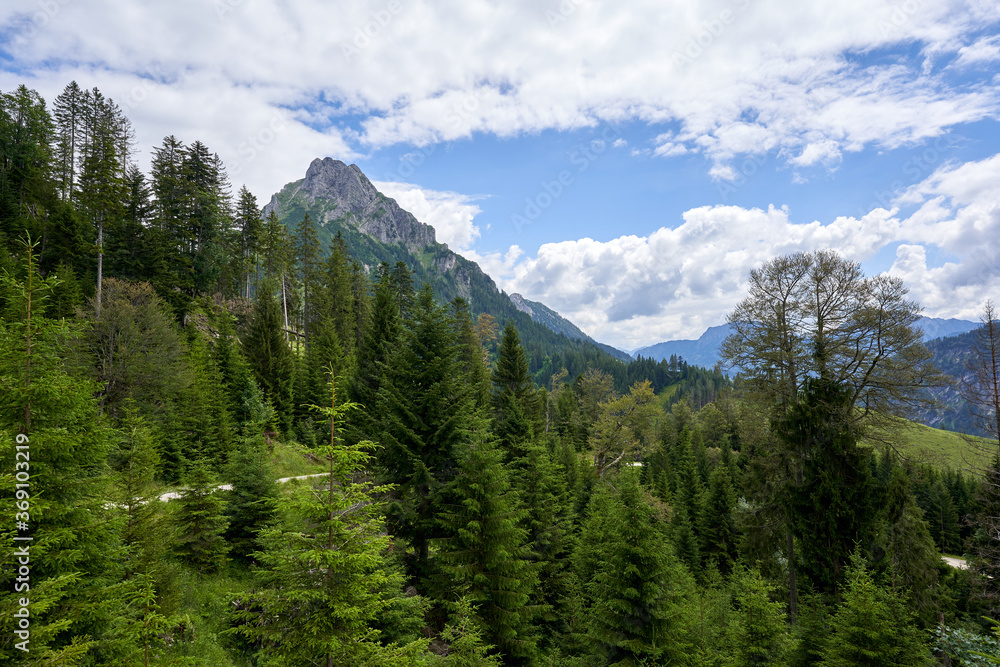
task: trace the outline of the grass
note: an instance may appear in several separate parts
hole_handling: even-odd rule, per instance
[[[296,443],[280,442],[275,442],[270,458],[276,478],[306,475],[323,472],[325,469],[323,464],[311,458],[308,454],[308,450]]]
[[[959,470],[981,470],[988,465],[996,449],[996,443],[980,438],[934,428],[910,421],[904,428],[902,435],[901,453],[916,460],[926,462],[941,468],[949,468]]]

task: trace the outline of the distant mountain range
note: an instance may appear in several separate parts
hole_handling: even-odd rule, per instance
[[[358,167],[331,158],[316,159],[309,165],[304,178],[288,184],[272,197],[263,212],[266,217],[272,210],[293,235],[307,212],[315,222],[321,247],[326,249],[337,234],[344,240],[352,257],[370,271],[383,262],[393,265],[402,261],[412,273],[415,286],[430,283],[438,299],[446,303],[459,296],[467,301],[473,314],[489,313],[502,322],[512,318],[524,337],[532,341],[538,356],[570,347],[591,349],[590,354],[606,354],[623,361],[632,359],[627,353],[596,342],[571,322],[543,304],[525,299],[519,294],[508,295],[475,263],[451,251],[446,244],[437,243],[434,229],[400,207],[396,201],[380,192]]]
[[[689,363],[712,369],[720,361],[719,350],[723,341],[729,333],[730,329],[728,323],[710,328],[696,340],[678,340],[666,341],[634,350],[633,357],[651,358],[655,360],[669,359],[673,355],[681,357]],[[970,331],[978,327],[979,323],[963,320],[922,317],[917,321],[917,325],[923,332],[924,343],[939,338],[953,336]]]

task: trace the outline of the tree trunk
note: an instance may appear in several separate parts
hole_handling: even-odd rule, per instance
[[[796,573],[794,547],[794,542],[791,530],[786,528],[786,537],[789,579],[789,617],[791,624],[795,625],[797,618],[797,607],[798,603]]]
[[[102,291],[103,261],[103,220],[98,223],[98,235],[97,244],[98,248],[97,269],[96,298],[95,305],[96,317],[99,320],[101,313]]]

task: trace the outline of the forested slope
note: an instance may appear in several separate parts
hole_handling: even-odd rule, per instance
[[[147,175],[135,167],[125,113],[98,92],[71,84],[50,108],[27,87],[0,95],[0,552],[0,663],[15,665],[570,665],[816,665],[931,664],[938,646],[956,659],[991,650],[988,618],[998,618],[997,470],[960,471],[921,464],[864,441],[880,413],[854,403],[865,382],[837,370],[846,342],[818,325],[820,344],[790,350],[817,371],[788,381],[788,357],[768,357],[732,387],[722,376],[675,360],[625,362],[535,324],[524,312],[490,314],[490,284],[430,270],[451,255],[347,224],[321,239],[319,216],[265,216],[246,188],[233,195],[222,161],[196,139],[165,138]],[[904,308],[871,319],[897,318],[898,351],[872,372],[879,378],[924,354]],[[324,475],[280,486],[274,482],[292,450]],[[737,352],[772,337],[763,318],[745,317]],[[773,264],[813,263],[852,273],[857,267],[831,255],[777,258]],[[941,553],[968,554],[972,568],[956,572],[942,562]],[[165,485],[180,490],[178,500],[158,502]]]

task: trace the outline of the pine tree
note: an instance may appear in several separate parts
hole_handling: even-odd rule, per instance
[[[282,317],[280,306],[268,287],[258,290],[251,322],[243,346],[258,385],[275,410],[275,419],[284,434],[290,434],[293,412],[292,400],[293,380],[293,358],[282,330]]]
[[[437,516],[448,536],[437,543],[442,562],[441,581],[435,586],[441,596],[454,600],[465,596],[475,606],[487,639],[504,656],[505,664],[515,665],[530,664],[535,654],[535,640],[531,625],[534,608],[527,604],[537,581],[538,568],[530,562],[526,531],[520,526],[526,514],[512,489],[503,462],[503,454],[485,431],[485,424],[478,423],[470,442],[462,447],[457,475],[443,494],[445,499]]]
[[[383,428],[382,443],[385,449],[379,453],[379,467],[383,481],[397,486],[388,507],[388,524],[393,535],[407,540],[414,553],[407,569],[418,583],[430,574],[428,558],[429,540],[441,535],[436,516],[440,490],[455,476],[457,449],[467,436],[471,409],[467,386],[461,381],[454,328],[444,309],[435,303],[430,287],[424,286],[414,306],[412,328],[404,333],[405,341],[386,366],[377,398],[378,412]]]
[[[111,477],[115,491],[113,497],[116,505],[121,511],[124,521],[121,537],[122,544],[127,550],[125,569],[125,577],[148,574],[154,576],[161,573],[164,557],[171,537],[165,524],[155,492],[154,477],[158,465],[159,457],[151,430],[137,413],[134,403],[126,407],[120,430],[117,445],[110,453]]]
[[[195,567],[202,572],[215,572],[228,561],[229,546],[223,536],[228,524],[225,514],[225,501],[216,489],[218,484],[205,459],[197,459],[192,465],[186,480],[188,487],[182,492],[178,501],[179,507],[174,517],[178,535],[178,541],[175,551],[181,560]]]
[[[664,533],[636,480],[630,472],[616,477],[615,488],[605,481],[592,498],[580,543],[587,546],[578,557],[578,569],[589,599],[588,621],[592,646],[596,654],[608,665],[637,666],[645,661],[651,664],[686,664],[693,652],[688,601],[694,590],[693,580],[664,539]]]
[[[802,478],[798,484],[789,485],[787,499],[792,528],[799,545],[803,569],[818,591],[833,593],[841,579],[843,569],[856,543],[870,540],[879,519],[877,492],[871,479],[870,450],[859,446],[857,433],[846,413],[851,409],[847,390],[827,379],[807,380],[805,395],[790,410],[787,417],[776,425],[778,434],[788,446],[802,453]]]
[[[313,302],[319,289],[320,275],[320,245],[317,235],[316,228],[309,214],[305,213],[297,228],[295,240],[295,250],[298,267],[299,278],[302,290],[302,313],[301,318],[304,341],[307,348],[311,343],[311,336],[314,323],[317,319],[317,310]]]
[[[331,443],[314,451],[327,462],[327,477],[317,486],[305,485],[278,500],[280,523],[261,532],[262,550],[256,555],[262,567],[258,570],[256,587],[236,600],[235,620],[242,623],[235,631],[260,643],[262,656],[289,664],[346,665],[376,664],[388,666],[410,664],[425,642],[416,642],[404,647],[383,646],[370,623],[390,602],[387,589],[400,583],[386,566],[385,553],[391,541],[384,531],[382,503],[374,499],[390,489],[363,481],[375,445],[368,440],[346,446],[339,435],[337,425],[355,404],[335,404],[331,398],[331,407],[321,409],[331,421]]]
[[[711,474],[709,489],[704,496],[699,525],[699,534],[701,541],[701,556],[707,562],[714,562],[721,574],[728,575],[737,554],[737,537],[735,523],[732,512],[737,500],[731,485],[728,471],[719,465]]]
[[[226,470],[226,478],[232,487],[226,507],[227,527],[224,537],[230,548],[230,555],[236,560],[251,562],[253,552],[258,551],[257,535],[273,518],[279,493],[268,459],[266,445],[261,435],[244,440],[231,458]]]
[[[486,360],[486,353],[475,331],[467,302],[458,296],[452,303],[453,314],[456,324],[456,331],[458,343],[460,347],[460,361],[466,376],[476,408],[485,410],[490,404],[492,393],[490,372]]]
[[[772,587],[762,578],[757,570],[747,570],[741,567],[736,570],[733,577],[734,599],[737,608],[733,632],[733,641],[737,667],[776,666],[787,665],[792,645],[782,603],[771,601]]]
[[[515,463],[525,455],[527,447],[534,437],[535,416],[538,407],[536,391],[529,372],[527,358],[514,322],[508,322],[502,333],[496,366],[493,372],[494,420],[493,429],[510,460]]]
[[[494,646],[484,643],[483,633],[477,623],[474,614],[474,608],[468,598],[461,598],[456,604],[456,611],[451,621],[440,634],[441,641],[447,642],[448,648],[447,656],[442,656],[431,664],[449,667],[502,667],[501,656],[491,653]]]
[[[4,628],[0,639],[0,662],[7,664],[48,664],[71,665],[95,660],[98,651],[111,649],[116,637],[108,631],[122,604],[120,581],[124,555],[116,537],[120,525],[107,501],[110,493],[106,459],[114,437],[106,421],[97,417],[94,383],[70,376],[65,370],[66,342],[79,333],[65,321],[53,321],[43,316],[47,295],[52,291],[54,278],[42,279],[37,272],[34,244],[28,241],[25,248],[25,280],[16,282],[8,273],[0,276],[8,300],[0,328],[0,476],[4,479],[0,497],[0,547],[6,555],[4,568],[0,568],[0,617]],[[14,630],[25,599],[30,617],[30,636],[17,637]],[[14,647],[20,642],[27,652]]]
[[[928,666],[934,664],[930,652],[929,636],[918,630],[914,622],[914,614],[906,606],[899,594],[876,583],[866,569],[862,557],[855,551],[845,572],[845,584],[841,602],[830,620],[831,632],[824,646],[820,667],[856,667],[861,666],[884,667]]]
[[[256,197],[244,185],[239,192],[236,206],[235,221],[240,237],[242,279],[241,284],[241,292],[243,297],[249,300],[253,297],[253,292],[259,272],[259,256],[264,228],[260,210]]]

